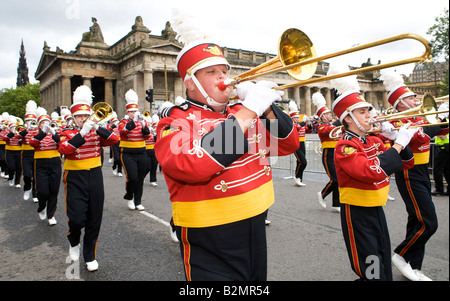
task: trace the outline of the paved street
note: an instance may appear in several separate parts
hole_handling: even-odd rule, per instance
[[[150,187],[148,177],[145,182],[143,204],[147,210],[141,212],[128,210],[123,199],[125,178],[114,176],[111,171],[111,164],[106,161],[103,168],[106,196],[102,226],[97,251],[99,270],[93,273],[88,273],[82,260],[79,266],[68,259],[67,223],[64,200],[64,185],[61,186],[56,217],[58,224],[50,227],[46,221],[39,220],[36,204],[23,200],[23,191],[9,186],[7,181],[0,179],[0,280],[73,280],[124,280],[151,280],[184,281],[184,275],[178,245],[170,239],[168,223],[171,217],[171,209],[166,185],[162,174],[158,172],[158,187]],[[267,227],[268,249],[268,281],[296,281],[311,280],[316,281],[355,280],[356,276],[351,270],[340,228],[339,214],[321,208],[316,200],[316,193],[322,189],[326,182],[326,175],[306,172],[304,181],[307,187],[295,187],[292,179],[285,179],[289,172],[274,169],[274,181],[276,201],[269,211],[271,225]],[[425,274],[434,280],[449,281],[449,197],[433,197],[439,219],[439,229],[428,243],[423,268]],[[396,199],[387,203],[384,209],[387,216],[393,249],[404,238],[406,225],[406,213],[404,205],[394,183],[390,193]],[[403,276],[394,268],[394,280],[404,281]],[[326,201],[331,207],[331,195]]]

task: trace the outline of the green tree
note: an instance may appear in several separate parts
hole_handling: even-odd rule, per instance
[[[427,34],[433,36],[432,43],[433,43],[432,54],[433,58],[439,59],[442,55],[447,62],[449,59],[449,10],[445,8],[441,16],[435,18],[436,23],[428,29]]]
[[[438,61],[438,60],[443,57],[447,63],[449,60],[449,10],[445,8],[441,16],[435,18],[436,23],[428,29],[427,34],[433,36],[432,43],[433,43],[432,52],[431,52],[434,61]],[[442,83],[435,86],[441,91],[439,96],[448,95],[449,93],[449,75],[448,70]]]
[[[41,99],[39,91],[40,83],[33,84],[27,83],[27,85],[13,89],[4,88],[0,92],[0,114],[3,112],[7,112],[11,115],[13,115],[17,117],[24,118],[25,112],[26,103],[30,100],[34,100],[39,107]]]

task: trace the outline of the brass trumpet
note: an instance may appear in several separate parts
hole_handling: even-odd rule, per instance
[[[333,79],[402,65],[418,62],[430,61],[431,57],[431,44],[425,39],[419,35],[410,33],[402,34],[347,49],[330,54],[316,57],[316,52],[312,42],[304,33],[297,29],[289,29],[284,32],[280,38],[279,47],[279,56],[240,75],[231,80],[219,83],[219,89],[224,90],[229,86],[235,85],[241,82],[254,79],[258,77],[278,72],[285,71],[295,79],[301,80],[296,83],[275,87],[274,90],[283,90],[288,88],[300,86]],[[347,54],[401,40],[410,39],[416,40],[424,45],[425,49],[424,53],[420,56],[388,63],[356,69],[346,72],[322,77],[312,78],[316,70],[317,62]]]

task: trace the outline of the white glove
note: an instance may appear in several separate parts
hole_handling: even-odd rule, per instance
[[[399,129],[397,137],[395,141],[395,143],[399,144],[400,145],[404,148],[407,146],[412,138],[420,129],[419,127],[410,129],[409,127],[411,124],[409,123],[404,125]]]
[[[247,95],[249,90],[255,86],[255,83],[254,83],[250,81],[245,81],[235,86],[236,91],[236,95],[238,96],[240,100],[244,100],[245,99]]]
[[[277,86],[275,83],[267,81],[261,81],[251,87],[245,88],[242,91],[245,97],[242,104],[248,109],[256,113],[257,116],[261,116],[271,105],[275,101],[280,101],[282,96],[284,95],[284,92],[271,89]],[[248,91],[245,93],[246,89]]]
[[[44,122],[43,129],[42,127],[42,132],[47,133],[49,129],[49,122]]]
[[[140,120],[139,115],[140,117],[140,112],[138,111],[137,110],[134,116],[134,122],[136,122]]]
[[[81,136],[84,136],[89,133],[94,126],[95,124],[92,120],[88,119],[84,122],[82,129],[80,131]]]
[[[396,131],[394,127],[391,123],[387,122],[383,122],[381,125],[381,135],[382,135],[392,141],[396,140],[398,135],[398,131]]]

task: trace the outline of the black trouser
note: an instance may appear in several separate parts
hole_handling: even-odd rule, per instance
[[[194,228],[176,227],[177,235],[180,242],[180,249],[187,280],[200,281],[210,280],[217,281],[265,281],[267,277],[267,257],[265,212],[255,217],[232,223],[218,226],[202,228]]]
[[[352,269],[362,280],[379,280],[392,281],[391,250],[389,234],[386,220],[384,212],[381,206],[377,207],[364,207],[341,204],[341,225],[348,254]]]
[[[69,230],[67,236],[71,246],[75,246],[80,243],[81,235],[81,231],[84,227],[83,252],[84,261],[88,262],[93,261],[96,257],[96,248],[102,220],[103,207],[104,201],[104,192],[103,177],[101,167],[97,167],[89,170],[66,170],[64,174],[64,180],[66,192],[66,214],[67,212]]]
[[[117,172],[120,173],[122,173],[122,163],[120,157],[120,148],[119,143],[115,144],[116,145],[111,146],[111,152],[113,160],[113,164],[112,168],[114,171],[117,167]]]
[[[13,180],[14,178],[14,184],[16,185],[20,184],[22,170],[21,167],[21,150],[6,150],[6,159],[8,168],[9,176],[8,180]]]
[[[411,170],[400,171],[395,173],[395,178],[398,189],[406,206],[408,217],[406,229],[406,239],[395,248],[394,252],[400,255],[410,264],[413,269],[421,269],[425,251],[425,244],[436,231],[438,226],[438,221],[431,195],[431,184],[428,172],[428,164],[415,165]]]
[[[121,159],[123,167],[125,171],[127,180],[126,183],[126,192],[123,199],[130,200],[134,200],[134,203],[136,206],[141,204],[141,200],[143,192],[143,183],[145,178],[146,170],[146,157],[145,148],[135,149],[130,150],[122,147],[121,155]]]
[[[294,153],[297,160],[297,164],[295,174],[295,178],[300,178],[302,181],[303,179],[303,172],[305,169],[307,165],[307,162],[305,154],[306,154],[305,144],[302,140],[300,143],[299,149]]]
[[[8,173],[7,168],[6,157],[5,144],[0,144],[0,171],[5,173],[6,174]]]
[[[449,184],[449,144],[447,143],[443,145],[436,145],[436,155],[434,161],[433,171],[433,175],[435,183],[435,187],[436,191],[440,192],[444,192],[443,177],[444,176],[446,180],[447,184]],[[447,186],[447,192],[449,191]]]
[[[40,212],[46,208],[47,216],[48,219],[52,218],[55,214],[57,207],[57,200],[61,179],[61,159],[59,156],[52,158],[47,158],[35,159],[34,175],[35,183],[35,187],[37,195],[38,201],[38,207],[37,212]]]
[[[336,172],[334,162],[334,148],[324,148],[322,156],[322,162],[326,172],[330,180],[323,189],[321,193],[324,200],[331,192],[332,194],[332,207],[339,207],[340,205],[339,190]]]
[[[147,175],[147,173],[150,173],[150,182],[155,182],[157,181],[156,174],[158,163],[156,158],[154,149],[147,149],[146,152],[147,161],[146,170],[146,174],[144,175]]]
[[[22,161],[21,163],[22,167],[22,171],[24,183],[24,191],[27,191],[32,189],[32,197],[37,197],[34,185],[34,150],[23,150],[22,153]]]

